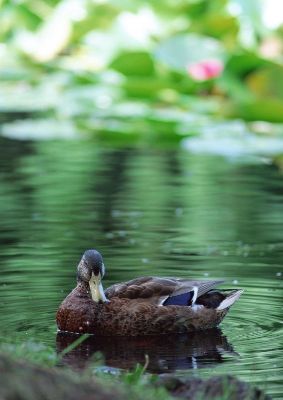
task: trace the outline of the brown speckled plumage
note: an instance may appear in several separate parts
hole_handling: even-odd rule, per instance
[[[159,306],[146,302],[126,298],[112,297],[109,303],[94,303],[87,290],[83,285],[78,285],[63,302],[60,307],[57,314],[57,322],[59,329],[63,331],[87,333],[94,333],[100,335],[142,335],[166,333],[182,333],[194,330],[211,328],[219,324],[227,312],[218,312],[214,309],[204,308],[197,312],[193,311],[191,307],[177,306]]]
[[[57,315],[58,330],[79,333],[89,333],[108,336],[115,335],[125,335],[130,336],[173,333],[181,333],[212,328],[218,325],[223,319],[232,303],[240,296],[241,291],[233,290],[228,293],[210,290],[220,281],[190,281],[183,279],[148,277],[141,277],[125,283],[114,285],[107,289],[105,293],[110,302],[95,302],[92,298],[88,283],[79,279],[77,286],[65,299],[60,306]],[[197,286],[197,300],[193,306],[175,305],[161,305],[165,298],[195,290]],[[226,308],[217,309],[224,299],[232,299]]]

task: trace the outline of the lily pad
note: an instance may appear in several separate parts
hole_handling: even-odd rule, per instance
[[[153,61],[149,53],[141,51],[133,51],[131,52],[124,52],[120,54],[114,59],[110,65],[110,67],[127,76],[141,76],[146,77],[154,75],[154,66]]]
[[[57,138],[64,139],[76,138],[78,135],[78,131],[74,125],[71,121],[60,121],[53,119],[26,119],[24,120],[20,120],[10,123],[3,124],[1,131],[2,136],[7,137],[12,139],[25,140],[45,140]]]
[[[251,121],[255,121],[259,120],[277,123],[283,122],[283,101],[273,98],[268,98],[264,99],[256,99],[251,101],[239,103],[234,105],[234,109],[230,116],[243,118],[244,120]]]
[[[173,69],[179,71],[185,71],[190,65],[206,60],[214,59],[223,60],[225,57],[225,52],[223,46],[218,40],[205,36],[194,34],[179,34],[168,39],[160,43],[160,45],[156,48],[155,53],[156,59]]]
[[[272,157],[276,155],[283,154],[283,136],[278,135],[273,137],[254,134],[243,121],[234,121],[230,122],[215,123],[211,126],[208,125],[200,130],[200,135],[197,137],[186,138],[182,143],[183,147],[193,153],[204,154],[209,154],[220,155],[232,159],[241,158],[251,158],[259,160],[263,157]]]

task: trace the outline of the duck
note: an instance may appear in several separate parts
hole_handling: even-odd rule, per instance
[[[96,249],[85,250],[77,268],[77,285],[63,301],[59,307],[56,316],[58,331],[64,332],[94,334],[100,336],[136,336],[187,333],[194,331],[205,330],[217,327],[221,322],[231,307],[242,294],[243,289],[225,290],[215,290],[216,286],[224,282],[223,280],[191,280],[184,278],[179,278],[147,276],[139,277],[126,282],[118,283],[111,286],[104,291],[102,281],[105,274],[105,268],[102,256]]]

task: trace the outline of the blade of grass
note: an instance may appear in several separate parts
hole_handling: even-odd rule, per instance
[[[59,361],[68,353],[73,350],[86,340],[90,335],[88,334],[84,334],[80,336],[76,339],[76,340],[69,345],[61,352],[57,355],[57,357],[58,361]]]

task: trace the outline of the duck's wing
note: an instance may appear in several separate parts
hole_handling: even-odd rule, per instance
[[[129,281],[111,286],[105,292],[106,296],[110,299],[114,297],[134,299],[137,301],[141,301],[159,305],[190,305],[194,304],[197,298],[204,294],[217,285],[224,282],[220,280],[206,281],[194,281],[185,279],[152,277],[141,277]]]

